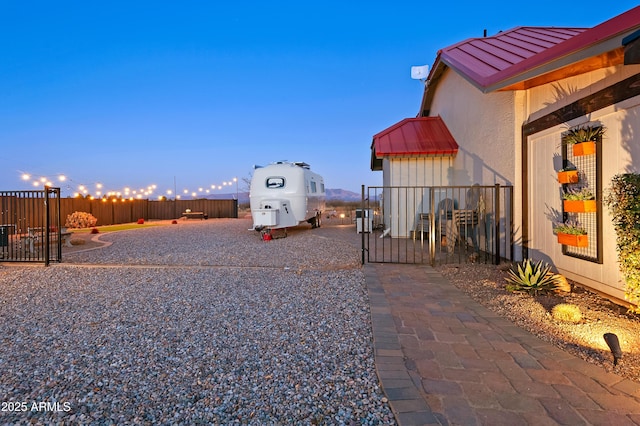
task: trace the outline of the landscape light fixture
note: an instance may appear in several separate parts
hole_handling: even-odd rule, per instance
[[[622,357],[622,353],[620,345],[619,340],[616,334],[610,333],[605,333],[603,336],[605,341],[609,347],[612,354],[614,358],[613,365],[616,366]]]

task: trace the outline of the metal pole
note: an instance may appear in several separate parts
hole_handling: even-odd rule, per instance
[[[494,207],[494,211],[495,217],[494,222],[495,244],[495,256],[494,263],[499,266],[500,260],[500,239],[499,235],[500,225],[500,184],[496,182],[495,187],[495,192],[494,201],[495,199]]]
[[[434,188],[430,186],[430,205],[429,209],[430,217],[429,215],[430,224],[429,241],[429,245],[430,259],[432,267],[435,266],[436,242],[436,238],[435,217],[436,213],[435,204],[435,197]]]
[[[364,226],[363,226],[361,234],[361,264],[364,265],[365,261],[365,234],[364,230],[365,230]],[[361,218],[363,225],[364,225],[365,199],[365,185],[361,185]],[[357,226],[357,217],[356,219],[356,228]]]
[[[56,195],[56,212],[57,222],[56,226],[57,234],[57,251],[58,255],[57,258],[57,262],[62,262],[62,228],[61,230],[62,224],[60,215],[61,213],[61,188],[55,188],[54,192]]]
[[[44,204],[45,208],[44,209],[45,218],[44,241],[44,256],[45,266],[49,266],[49,257],[50,231],[49,204],[48,200],[49,196],[49,188],[46,184],[44,187]]]

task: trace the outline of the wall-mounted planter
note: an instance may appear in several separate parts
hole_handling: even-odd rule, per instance
[[[569,170],[567,171],[562,171],[558,172],[558,179],[559,183],[563,184],[567,184],[578,183],[579,179],[578,172],[577,170]]]
[[[573,156],[583,156],[588,155],[595,154],[596,151],[595,142],[591,141],[586,141],[588,142],[584,142],[578,143],[573,145]]]
[[[557,232],[557,239],[559,244],[572,246],[579,247],[588,247],[588,235],[580,235],[568,234]]]
[[[596,200],[563,200],[564,212],[575,212],[579,213],[592,212],[597,212],[597,207]]]

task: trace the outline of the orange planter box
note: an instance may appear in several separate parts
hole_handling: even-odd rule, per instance
[[[558,172],[558,179],[559,183],[563,184],[567,184],[576,183],[579,181],[578,171],[576,170],[570,170],[568,171],[564,171]]]
[[[576,144],[573,145],[573,155],[576,156],[583,156],[593,154],[595,153],[595,142],[591,141],[587,141],[589,142],[584,142]]]
[[[576,212],[580,213],[591,212],[597,212],[597,207],[596,200],[563,200],[564,210],[566,212]]]
[[[571,234],[557,233],[558,243],[565,245],[573,246],[578,247],[588,247],[588,235],[575,235]]]

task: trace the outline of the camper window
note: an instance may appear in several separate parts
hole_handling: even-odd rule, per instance
[[[285,179],[282,177],[271,177],[267,178],[266,183],[267,188],[283,188],[285,185]]]

